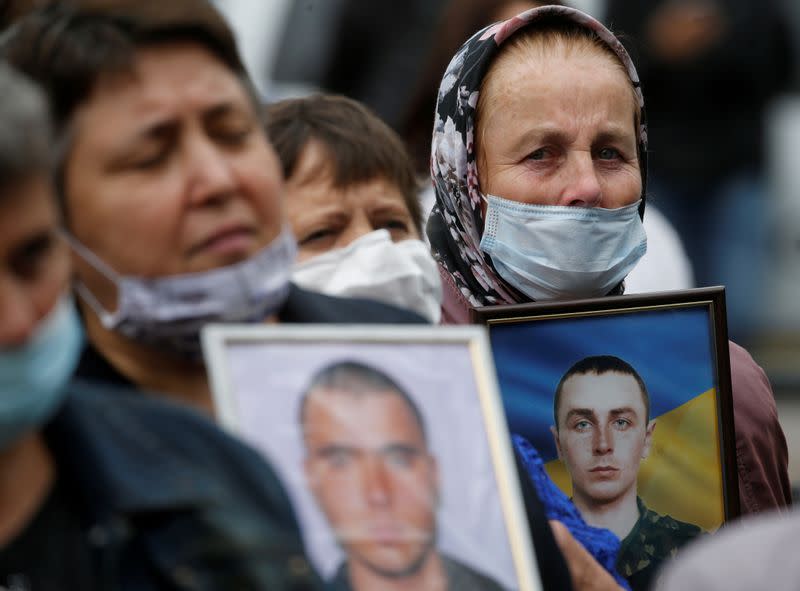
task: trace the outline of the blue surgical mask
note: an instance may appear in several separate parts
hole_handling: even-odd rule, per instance
[[[76,292],[94,311],[105,328],[119,333],[132,340],[170,352],[180,357],[196,361],[201,359],[200,331],[205,324],[213,322],[260,322],[279,309],[288,295],[291,272],[296,252],[296,243],[290,228],[286,227],[271,243],[250,258],[237,264],[196,273],[156,278],[146,278],[120,275],[72,236],[65,236],[73,250],[116,286],[119,296],[116,311],[107,311],[83,283],[76,284]]]
[[[480,246],[491,258],[496,270],[505,281],[535,301],[571,298],[587,298],[605,296],[624,279],[646,252],[646,235],[638,212],[640,201],[617,209],[589,208],[566,206],[531,205],[489,195],[485,227]]]
[[[41,323],[36,332],[27,342],[19,347],[0,349],[0,449],[5,449],[23,435],[41,427],[59,407],[67,391],[65,386],[73,374],[82,350],[83,336],[80,321],[71,298],[64,297]]]

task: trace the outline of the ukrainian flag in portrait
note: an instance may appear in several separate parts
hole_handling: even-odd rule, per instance
[[[560,378],[573,363],[585,357],[595,355],[614,355],[630,363],[643,378],[650,394],[651,418],[657,420],[649,457],[641,463],[637,491],[649,508],[680,520],[696,524],[708,531],[715,531],[724,521],[723,481],[718,420],[716,365],[711,317],[708,307],[697,306],[551,319],[538,319],[525,322],[490,325],[490,336],[497,373],[510,432],[525,436],[539,451],[551,477],[566,494],[571,495],[570,478],[558,457],[550,428],[553,423],[553,396]]]

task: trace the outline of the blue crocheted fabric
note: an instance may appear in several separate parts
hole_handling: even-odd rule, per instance
[[[616,570],[615,565],[620,547],[620,539],[608,529],[595,527],[586,523],[573,503],[553,482],[545,470],[542,460],[537,451],[524,437],[514,434],[512,440],[523,461],[528,476],[543,504],[548,519],[555,519],[563,523],[573,535],[587,550],[615,579],[624,589],[630,590],[628,583]]]

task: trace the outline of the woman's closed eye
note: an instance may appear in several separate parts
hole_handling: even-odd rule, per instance
[[[177,148],[179,137],[179,131],[177,125],[171,121],[157,125],[142,135],[142,137],[128,145],[116,156],[111,158],[108,165],[110,170],[141,172],[148,172],[157,169],[166,164]]]
[[[333,227],[321,227],[303,234],[298,240],[298,245],[316,245],[328,239],[334,239],[338,234],[338,230]]]
[[[232,124],[221,126],[213,130],[214,137],[220,142],[229,146],[238,146],[244,144],[251,136],[255,129],[255,125],[242,123],[243,124]]]
[[[372,212],[370,215],[370,223],[374,231],[375,230],[385,229],[389,231],[394,241],[404,240],[410,237],[417,237],[417,232],[409,213],[403,209],[392,207],[382,211]]]
[[[133,169],[145,171],[155,169],[157,168],[166,162],[168,155],[168,150],[165,148],[159,148],[158,150],[154,150],[147,154],[133,159],[129,165]]]
[[[401,219],[393,219],[375,225],[375,229],[385,229],[389,231],[394,241],[407,238],[411,235],[411,227],[409,222]]]

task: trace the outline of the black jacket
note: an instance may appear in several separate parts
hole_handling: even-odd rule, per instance
[[[335,323],[352,324],[422,324],[428,322],[416,313],[371,300],[334,297],[306,290],[291,283],[289,295],[278,313],[278,318],[281,323],[310,323],[331,324]],[[83,379],[109,383],[119,386],[136,386],[131,381],[119,372],[90,344],[84,349],[75,375]]]
[[[68,484],[86,526],[85,542],[93,557],[94,573],[77,588],[113,590],[189,589],[200,590],[237,589],[255,591],[268,589],[300,591],[321,588],[321,584],[305,557],[300,533],[290,502],[277,476],[255,451],[218,429],[210,420],[196,412],[154,397],[141,396],[130,390],[110,394],[110,386],[74,382],[64,404],[44,429],[45,440],[55,459],[59,479]]]
[[[739,170],[760,171],[763,164],[765,123],[764,115],[767,102],[788,86],[793,67],[789,31],[777,0],[718,0],[714,3],[722,18],[722,32],[706,47],[688,59],[669,59],[656,54],[648,40],[648,27],[653,14],[668,4],[669,0],[608,0],[606,23],[619,35],[631,54],[641,79],[648,120],[648,138],[652,152],[649,163],[654,178],[664,178],[670,182],[712,183]]]

